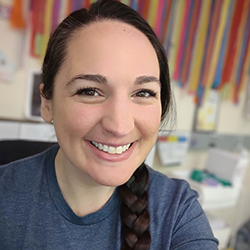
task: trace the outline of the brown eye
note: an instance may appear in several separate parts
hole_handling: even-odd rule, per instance
[[[156,93],[153,91],[147,89],[143,89],[139,91],[133,96],[145,98],[154,97],[156,96]]]
[[[78,90],[77,90],[76,94],[78,95],[91,96],[89,97],[94,96],[99,96],[99,95],[98,91],[94,88],[83,88]]]

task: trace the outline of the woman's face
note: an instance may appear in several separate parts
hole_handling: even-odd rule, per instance
[[[104,21],[93,23],[77,32],[68,44],[67,55],[62,67],[57,76],[54,84],[54,95],[51,101],[42,98],[42,117],[49,122],[53,120],[60,148],[59,158],[65,169],[75,170],[99,184],[107,186],[117,186],[126,182],[137,168],[145,159],[155,142],[157,138],[161,117],[160,86],[159,79],[159,67],[157,57],[154,49],[144,34],[128,24],[114,21]]]

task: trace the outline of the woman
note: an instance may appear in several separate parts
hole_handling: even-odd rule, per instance
[[[105,0],[92,4],[89,11],[84,9],[74,12],[59,25],[49,42],[43,65],[43,82],[40,87],[42,103],[41,114],[46,122],[53,122],[59,145],[39,155],[1,167],[0,212],[1,217],[0,230],[0,249],[146,249],[207,249],[217,249],[217,241],[213,236],[205,215],[197,201],[197,194],[183,181],[171,180],[147,167],[143,162],[156,141],[160,124],[169,112],[171,105],[171,92],[167,61],[164,50],[150,27],[135,11],[117,1]]]

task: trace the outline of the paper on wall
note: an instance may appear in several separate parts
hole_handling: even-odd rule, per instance
[[[179,131],[171,132],[171,133],[167,131],[159,133],[157,144],[158,151],[160,159],[162,164],[166,166],[169,165],[177,165],[182,164],[185,158],[188,149],[190,138],[190,133],[188,132],[183,132]]]
[[[13,81],[14,70],[14,66],[8,59],[4,53],[0,50],[0,81],[1,81],[9,83]]]

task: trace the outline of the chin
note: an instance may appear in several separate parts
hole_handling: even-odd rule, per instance
[[[95,181],[97,183],[103,186],[113,187],[117,187],[122,185],[126,183],[131,177],[132,176],[134,171],[130,173],[123,173],[119,175],[118,174],[116,175],[113,174],[110,176],[105,175],[92,177]]]

